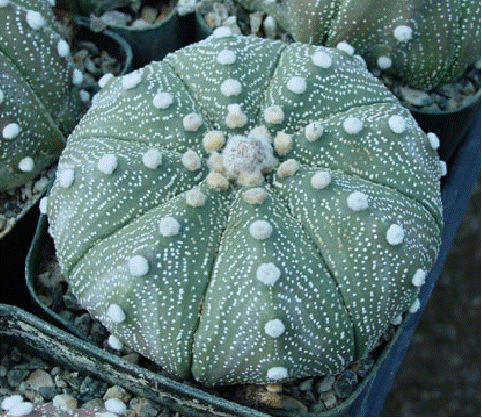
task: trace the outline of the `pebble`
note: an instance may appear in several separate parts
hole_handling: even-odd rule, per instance
[[[334,390],[329,390],[331,391],[325,392],[321,395],[321,401],[322,399],[324,405],[327,410],[330,410],[334,408],[338,405],[336,394]]]
[[[51,375],[44,370],[40,369],[36,369],[31,373],[27,379],[27,381],[30,385],[30,388],[37,391],[41,388],[51,388],[55,387],[54,380]]]
[[[348,369],[341,373],[337,378],[334,385],[335,392],[338,397],[344,399],[350,396],[356,388],[358,384],[358,377],[352,370]]]
[[[403,85],[400,89],[400,94],[403,100],[407,103],[411,105],[420,107],[432,105],[433,101],[429,94],[424,91],[416,89],[411,88]]]
[[[318,383],[317,387],[317,391],[319,394],[330,391],[332,389],[335,382],[335,376],[331,375],[330,375],[323,377],[321,381]]]
[[[132,395],[128,393],[125,389],[117,385],[111,387],[105,391],[105,393],[103,397],[104,401],[110,398],[115,398],[120,400],[125,403],[129,402],[129,401],[132,397]]]
[[[105,393],[108,387],[107,383],[94,378],[90,376],[84,377],[84,379],[79,389],[79,398],[82,402],[86,402],[95,398],[101,398]]]
[[[61,394],[55,396],[52,401],[53,402],[53,406],[58,408],[62,410],[63,411],[72,411],[76,409],[77,409],[77,400],[74,396],[67,394]]]

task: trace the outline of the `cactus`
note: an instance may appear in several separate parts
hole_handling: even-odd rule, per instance
[[[391,322],[399,322],[404,311],[416,309],[418,291],[437,254],[442,226],[440,192],[441,163],[437,155],[437,138],[422,132],[411,116],[357,58],[337,49],[232,35],[227,28],[220,28],[208,39],[182,49],[129,75],[109,80],[95,98],[93,105],[73,132],[60,159],[58,172],[50,195],[41,202],[42,211],[46,213],[62,271],[79,302],[110,329],[112,347],[130,346],[177,376],[190,377],[209,385],[242,382],[280,382],[303,376],[336,373],[371,350]]]
[[[0,3],[0,24],[2,28],[0,32],[0,127],[1,131],[0,144],[0,191],[18,187],[35,178],[46,168],[51,166],[58,158],[65,144],[67,135],[71,132],[85,110],[78,85],[82,80],[82,73],[74,67],[70,57],[68,43],[55,31],[55,21],[52,9],[52,1],[30,0],[2,1]]]
[[[370,69],[377,69],[397,75],[413,87],[429,90],[443,83],[451,83],[461,76],[466,69],[480,58],[480,2],[476,0],[404,0],[400,1],[382,0],[284,0],[278,1],[256,0],[239,0],[240,4],[251,10],[262,10],[273,16],[280,26],[292,34],[296,41],[336,47],[341,41],[353,46],[356,52],[364,57]]]

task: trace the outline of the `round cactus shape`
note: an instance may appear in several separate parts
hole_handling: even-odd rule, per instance
[[[0,191],[18,187],[35,178],[46,168],[51,166],[58,158],[65,144],[66,138],[80,118],[86,107],[82,99],[82,93],[78,86],[82,80],[82,73],[74,67],[70,56],[69,45],[55,29],[56,25],[52,9],[53,1],[31,0],[0,0],[0,67]]]
[[[435,139],[421,131],[410,114],[366,68],[361,60],[342,50],[233,35],[224,27],[205,40],[185,48],[128,75],[109,80],[71,136],[61,158],[52,193],[42,202],[62,270],[78,300],[111,331],[114,346],[124,343],[176,374],[211,385],[239,382],[279,382],[305,376],[335,373],[372,349],[388,325],[417,304],[418,291],[437,254],[441,235],[440,168]]]
[[[403,0],[399,1],[383,0],[282,0],[278,1],[260,0],[238,0],[242,5],[252,10],[262,10],[274,17],[281,27],[290,32],[297,41],[335,47],[340,43],[350,45],[356,52],[364,57],[370,69],[376,69],[395,74],[414,87],[429,90],[441,84],[455,81],[466,69],[480,58],[480,0]]]

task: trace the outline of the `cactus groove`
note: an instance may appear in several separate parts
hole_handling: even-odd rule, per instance
[[[416,304],[418,292],[437,255],[441,236],[440,165],[434,136],[427,136],[384,86],[366,70],[360,58],[337,49],[236,36],[223,27],[206,40],[180,50],[129,75],[108,80],[67,142],[51,194],[43,202],[61,266],[77,299],[112,332],[115,347],[123,342],[180,377],[192,377],[208,385],[248,382],[273,383],[306,376],[336,373],[372,348],[386,328]]]

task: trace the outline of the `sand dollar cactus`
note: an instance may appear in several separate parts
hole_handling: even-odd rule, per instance
[[[55,31],[55,22],[52,10],[53,1],[31,0],[2,0],[0,4],[0,67],[0,191],[18,187],[37,177],[41,171],[54,163],[65,145],[65,139],[78,121],[85,109],[78,86],[82,80],[82,73],[74,67],[70,57],[69,44]]]
[[[366,59],[370,68],[392,73],[403,78],[407,83],[415,87],[429,90],[441,84],[455,81],[466,69],[480,58],[480,0],[404,0],[400,1],[382,0],[301,0],[239,0],[240,4],[252,10],[262,10],[274,17],[281,27],[290,32],[297,41],[335,47],[340,43],[347,43]]]
[[[371,349],[391,322],[396,321],[417,301],[418,291],[437,254],[441,235],[440,166],[434,143],[417,126],[413,118],[364,66],[361,60],[341,50],[231,35],[224,27],[206,40],[185,48],[128,75],[108,81],[68,140],[50,196],[43,202],[62,269],[77,299],[112,332],[116,348],[123,342],[158,363],[177,376],[191,377],[207,384],[226,384],[236,382],[280,382],[303,376],[336,373]]]

